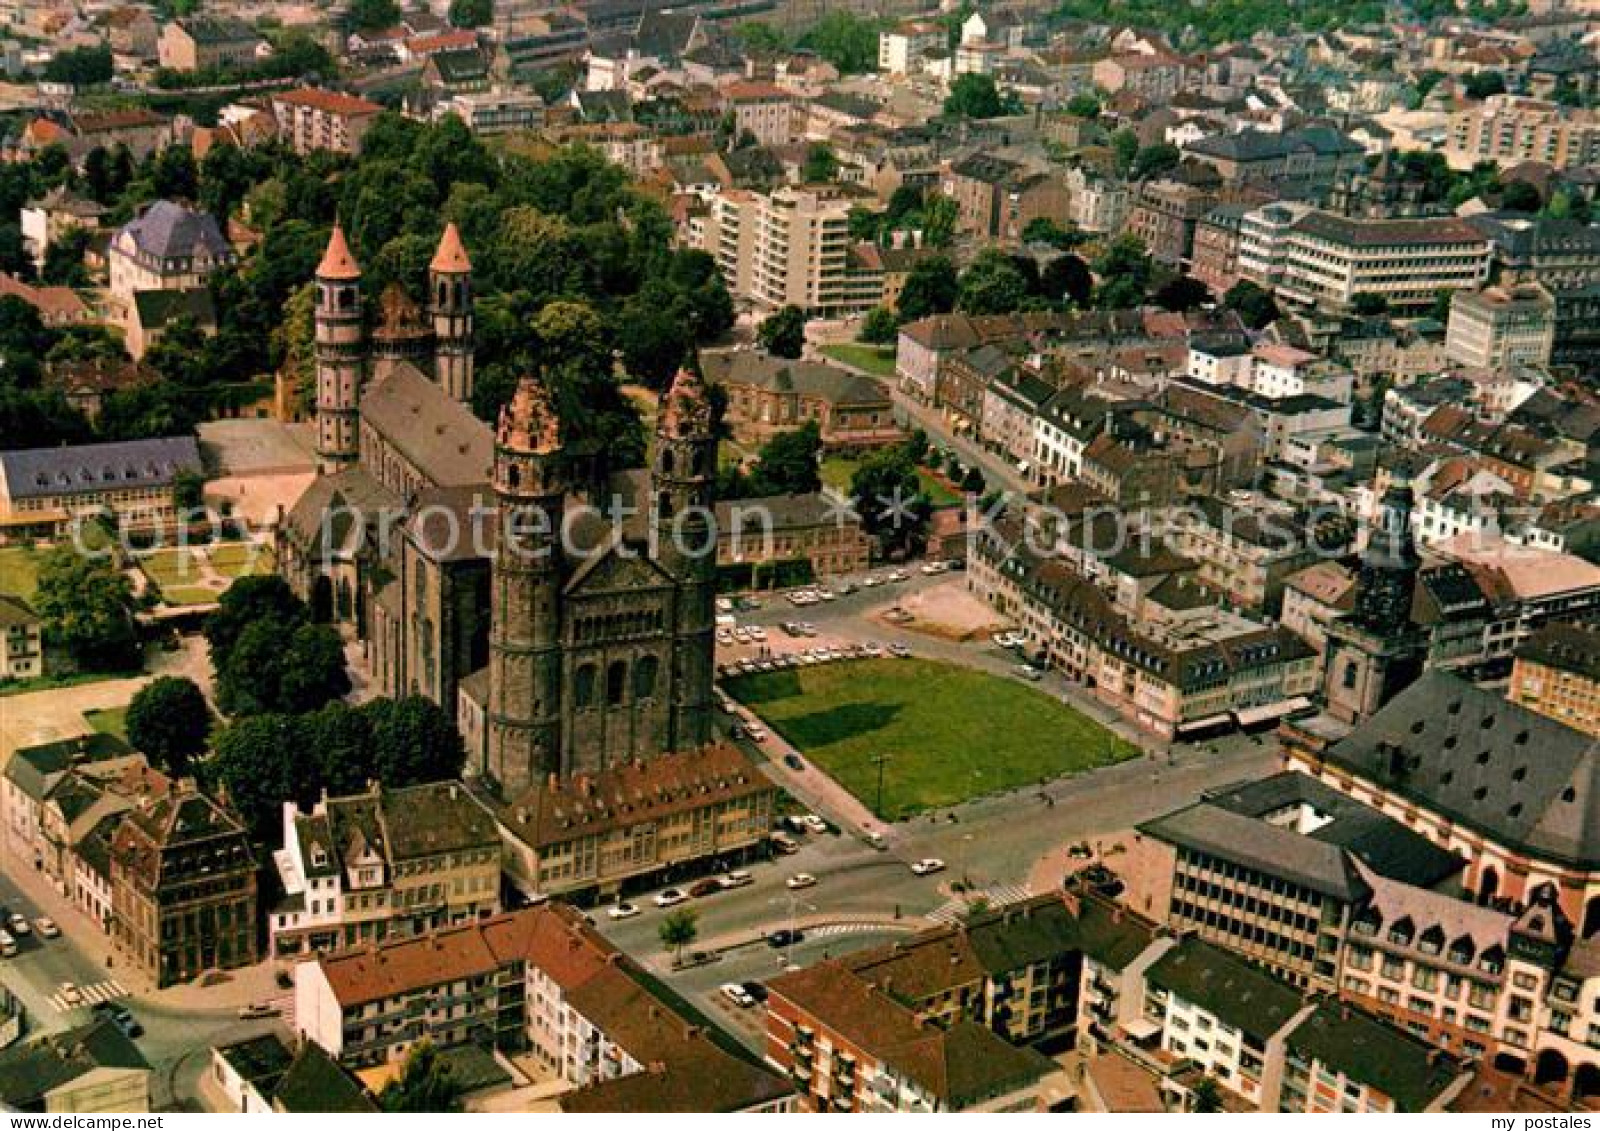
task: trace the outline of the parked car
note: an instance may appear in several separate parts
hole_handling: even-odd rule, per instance
[[[793,752],[784,754],[783,759],[784,764],[790,769],[797,772],[803,771],[805,768],[803,761]]]
[[[936,858],[925,858],[917,861],[911,865],[911,870],[915,875],[924,876],[943,871],[946,866],[943,860]]]
[[[634,904],[627,902],[619,902],[609,908],[607,914],[613,920],[619,921],[634,917],[640,914],[640,909]]]
[[[100,1002],[91,1007],[93,1013],[99,1016],[109,1018],[124,1035],[131,1039],[135,1039],[145,1034],[142,1025],[125,1006],[117,1002]]]
[[[750,885],[755,882],[752,874],[745,870],[735,870],[727,873],[718,879],[719,884],[725,889],[729,890]]]
[[[721,994],[732,1003],[741,1008],[753,1008],[757,1003],[756,999],[739,983],[725,983],[720,988]]]
[[[827,822],[816,814],[807,814],[799,818],[809,832],[817,834],[827,833],[828,829]]]
[[[920,572],[926,576],[933,576],[945,573],[949,567],[944,561],[936,561],[927,563],[920,567]]]
[[[721,892],[724,888],[717,878],[706,878],[695,883],[689,890],[689,896],[696,898],[703,898]]]
[[[874,831],[865,833],[864,838],[868,845],[878,851],[886,851],[888,846],[886,841],[882,834]]]
[[[251,1020],[268,1018],[277,1016],[282,1011],[276,1004],[269,1002],[258,1002],[244,1005],[239,1008],[237,1015],[241,1020]]]
[[[747,725],[745,729],[747,736],[753,741],[759,743],[765,742],[768,738],[768,734],[763,727],[755,725]]]
[[[8,918],[7,922],[12,933],[18,937],[27,936],[32,933],[32,928],[27,918],[19,912],[11,912]]]
[[[1014,669],[1017,676],[1030,682],[1039,682],[1043,677],[1043,672],[1039,669],[1029,664],[1021,664]]]
[[[766,941],[771,948],[778,949],[794,945],[803,941],[804,937],[802,930],[782,928],[774,931],[767,935]]]
[[[791,890],[802,890],[816,886],[818,882],[816,877],[809,873],[798,873],[789,877],[786,881],[786,887]]]
[[[911,655],[911,650],[905,645],[896,643],[889,645],[888,652],[893,656],[897,658],[909,658]]]
[[[785,855],[791,855],[798,852],[800,848],[799,844],[793,840],[793,838],[782,832],[776,832],[771,835],[770,840],[775,850],[779,853]]]
[[[754,981],[745,981],[742,985],[743,990],[759,1003],[763,1003],[767,1001],[769,994],[764,984]]]
[[[687,901],[689,896],[680,889],[674,887],[663,890],[656,895],[653,901],[657,907],[668,908]]]
[[[19,953],[19,948],[15,938],[8,932],[0,927],[0,956],[11,958]]]
[[[897,569],[890,572],[887,576],[886,580],[891,583],[900,583],[908,580],[910,575],[903,570]]]
[[[34,920],[34,928],[42,938],[58,938],[62,932],[52,919],[46,916],[40,916]]]
[[[83,1001],[82,994],[76,984],[70,981],[64,981],[58,985],[57,995],[63,1004],[69,1007],[76,1007],[81,1005]]]

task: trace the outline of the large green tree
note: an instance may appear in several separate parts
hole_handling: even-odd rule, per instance
[[[139,667],[142,657],[134,615],[134,601],[129,579],[110,559],[80,554],[74,546],[64,544],[51,551],[40,564],[33,604],[42,621],[46,640],[66,653],[81,671],[125,671]]]
[[[865,531],[876,539],[882,552],[891,556],[914,554],[924,545],[932,509],[930,500],[922,488],[915,465],[906,446],[892,446],[873,453],[860,463],[852,475],[849,494]]]
[[[903,320],[914,321],[934,314],[947,313],[953,310],[960,292],[960,285],[956,269],[952,260],[943,254],[917,260],[909,273],[897,301],[897,312]]]
[[[987,315],[1010,313],[1018,310],[1028,295],[1028,285],[1021,272],[1004,252],[996,248],[988,248],[983,251],[961,276],[957,307],[968,314]]]
[[[794,359],[801,357],[805,341],[806,315],[798,306],[787,305],[763,320],[758,330],[758,340],[760,345],[775,357]]]
[[[1020,112],[1020,105],[1015,96],[1001,91],[991,76],[970,72],[958,76],[951,84],[943,108],[946,116],[976,119],[990,119]]]
[[[375,777],[387,787],[398,787],[450,779],[459,775],[465,760],[465,750],[461,736],[452,718],[430,699],[414,695],[399,700],[376,699],[362,707],[370,732],[370,763]]]
[[[170,775],[181,776],[188,773],[192,761],[205,752],[212,725],[211,711],[201,690],[192,680],[182,677],[162,676],[143,687],[133,697],[126,712],[126,729],[129,742],[155,766]]]
[[[424,1039],[413,1046],[407,1054],[400,1074],[379,1093],[379,1103],[386,1113],[457,1113],[463,1110],[461,1100],[463,1089],[430,1041]]]

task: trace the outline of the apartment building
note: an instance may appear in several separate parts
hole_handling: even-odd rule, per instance
[[[1274,291],[1285,302],[1334,314],[1350,313],[1356,295],[1378,295],[1396,312],[1431,310],[1441,290],[1479,290],[1487,280],[1492,253],[1488,241],[1471,225],[1456,219],[1359,220],[1289,204],[1273,204],[1246,214],[1241,221],[1239,257],[1240,275]]]
[[[35,678],[43,674],[42,620],[21,599],[0,593],[0,682]]]
[[[1207,792],[1199,802],[1140,825],[1124,871],[1128,883],[1127,902],[1141,913],[1247,956],[1292,985],[1330,993],[1338,988],[1344,935],[1371,891],[1361,874],[1367,860],[1380,872],[1426,890],[1449,884],[1463,870],[1464,862],[1403,825],[1302,774],[1286,772],[1252,783]]]
[[[741,137],[748,133],[762,146],[787,146],[796,140],[796,98],[792,93],[771,83],[751,81],[739,81],[724,87],[721,92],[724,110],[733,115],[734,137]]]
[[[981,238],[1016,244],[1031,220],[1045,218],[1059,223],[1067,215],[1069,194],[1065,180],[1055,175],[1034,171],[1016,162],[981,152],[951,164],[941,179],[941,191],[958,205],[958,229]]]
[[[855,252],[849,230],[849,214],[862,194],[845,186],[782,187],[771,193],[725,192],[713,200],[706,226],[706,246],[712,251],[732,295],[768,310],[795,304],[814,316],[831,317],[864,312],[881,303],[884,276]]]
[[[296,152],[302,154],[320,150],[355,155],[359,153],[363,136],[383,108],[368,100],[334,91],[315,88],[301,88],[271,95],[270,104],[280,139]]]
[[[1209,214],[1219,200],[1213,184],[1198,184],[1176,178],[1146,181],[1139,189],[1126,228],[1140,238],[1154,260],[1167,266],[1186,267],[1192,262],[1197,227],[1202,218]]]
[[[578,911],[561,904],[548,904],[484,920],[316,958],[295,965],[295,1031],[349,1067],[397,1063],[421,1039],[445,1048],[467,1044],[533,1055],[568,1089],[555,1097],[561,1111],[685,1112],[784,1111],[791,1106],[794,1087],[658,987],[660,983],[592,930]]]
[[[947,34],[943,24],[931,21],[907,21],[879,32],[878,70],[893,76],[921,73],[931,52],[945,53],[947,49]]]
[[[1456,111],[1450,118],[1445,151],[1453,166],[1465,169],[1481,161],[1492,161],[1503,168],[1534,160],[1559,170],[1580,168],[1600,162],[1600,116],[1591,110],[1564,107],[1552,101],[1502,93],[1485,99],[1481,104]]]
[[[751,498],[718,503],[715,512],[717,527],[717,564],[731,577],[747,577],[754,583],[789,575],[809,578],[836,577],[869,568],[872,542],[858,520],[847,519],[841,512],[841,505],[820,492]]]
[[[121,958],[160,987],[194,979],[207,972],[253,965],[258,961],[256,865],[246,830],[235,815],[195,789],[192,782],[180,782],[163,794],[144,799],[118,823],[110,845],[110,882],[113,906],[113,941]]]
[[[162,27],[158,44],[159,63],[162,67],[176,71],[191,72],[227,68],[247,68],[256,63],[267,43],[252,27],[240,20],[229,17],[189,16],[169,21]]]
[[[1600,629],[1593,624],[1553,622],[1542,627],[1517,649],[1507,692],[1507,700],[1596,738],[1600,738]]]
[[[1162,526],[1167,540],[1178,553],[1200,564],[1200,580],[1242,609],[1276,618],[1282,608],[1284,587],[1288,577],[1325,556],[1313,534],[1290,516],[1234,506],[1204,495],[1171,512],[1170,520]]]
[[[1491,287],[1479,292],[1457,291],[1452,297],[1446,335],[1446,351],[1450,361],[1463,366],[1497,370],[1517,366],[1547,366],[1554,346],[1555,302],[1549,291],[1537,284],[1525,284],[1512,287]]]
[[[459,785],[451,781],[390,790],[373,784],[366,792],[318,801],[307,814],[286,801],[283,813],[284,847],[273,855],[283,898],[268,916],[272,954],[279,956],[336,948],[485,917],[499,911],[499,832],[491,815]]]

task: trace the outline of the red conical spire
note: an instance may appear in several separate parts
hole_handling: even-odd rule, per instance
[[[520,379],[512,399],[501,408],[497,428],[497,444],[506,450],[546,454],[556,452],[561,446],[559,417],[549,392],[543,382],[529,374]]]
[[[317,268],[316,273],[319,278],[340,281],[360,279],[361,270],[349,248],[340,223],[336,220],[322,259]]]
[[[471,271],[471,262],[466,252],[456,225],[451,221],[446,226],[429,267],[430,272],[446,274],[463,274]]]

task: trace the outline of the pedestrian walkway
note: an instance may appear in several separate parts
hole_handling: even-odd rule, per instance
[[[117,980],[107,980],[78,988],[79,999],[76,1003],[68,1001],[63,992],[59,991],[49,998],[50,1005],[57,1013],[64,1013],[129,996],[128,992]]]
[[[1027,884],[1013,884],[999,885],[954,896],[926,916],[929,921],[944,925],[953,925],[963,920],[977,904],[991,909],[1031,898],[1033,893]]]
[[[807,933],[812,937],[819,938],[855,933],[874,932],[880,932],[886,929],[882,923],[866,922],[857,923],[841,923],[824,925]]]

